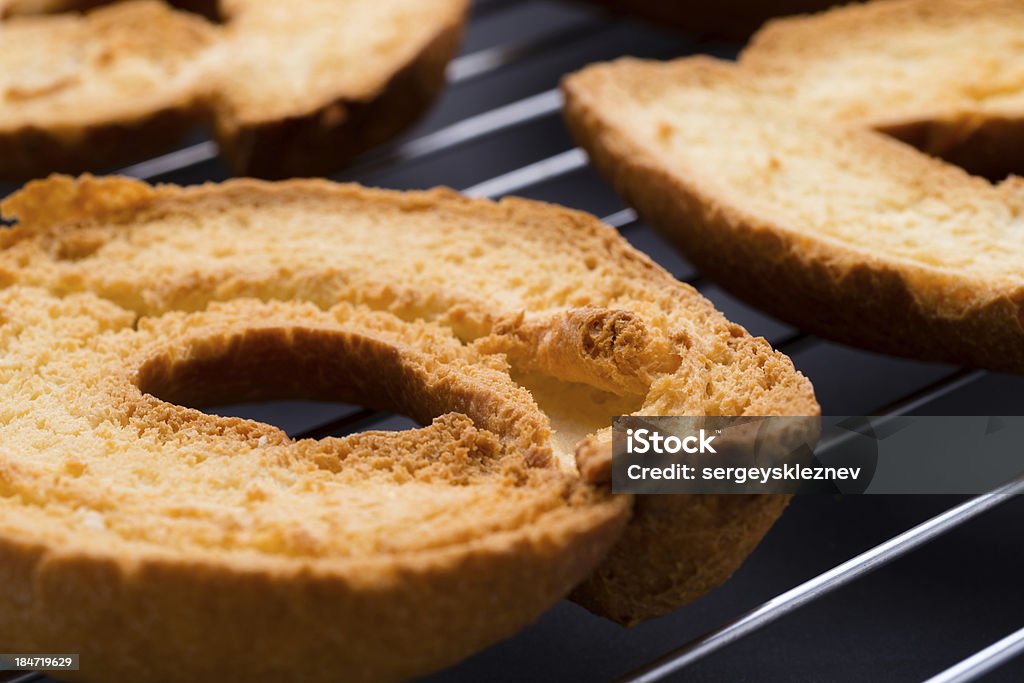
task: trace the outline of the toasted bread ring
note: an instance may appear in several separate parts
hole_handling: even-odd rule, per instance
[[[522,627],[584,579],[576,597],[602,614],[628,622],[666,611],[722,582],[754,546],[784,506],[786,497],[662,497],[639,506],[628,527],[631,498],[613,496],[602,482],[600,436],[616,413],[816,414],[812,389],[786,358],[726,320],[706,302],[590,216],[534,202],[469,200],[449,191],[397,193],[315,181],[238,181],[193,188],[153,187],[128,179],[56,178],[31,184],[3,205],[19,225],[0,234],[0,388],[0,568],[11,588],[0,593],[0,640],[22,651],[70,649],[89,657],[82,679],[157,681],[168,672],[268,681],[300,663],[308,680],[403,678],[443,666]],[[427,426],[419,430],[294,442],[272,425],[202,414],[191,406],[267,397],[331,398],[405,412]],[[56,619],[53,605],[72,599],[78,609]]]
[[[1021,33],[1024,5],[1006,0],[894,0],[853,5],[818,15],[775,21],[754,37],[737,64],[701,57],[658,63],[627,60],[590,67],[565,81],[567,121],[600,169],[645,218],[672,238],[701,270],[747,300],[814,334],[892,354],[1016,372],[1024,372],[1024,273],[1016,260],[1024,195],[1017,177],[993,184],[891,137],[898,137],[977,172],[999,177],[1020,160],[1024,142],[1024,80]]]
[[[310,0],[285,5],[261,0],[224,0],[217,5],[224,23],[214,24],[197,15],[173,9],[157,0],[131,0],[92,10],[86,14],[16,16],[0,21],[4,44],[0,73],[0,179],[23,180],[57,171],[74,172],[97,170],[164,151],[186,132],[202,123],[212,126],[222,155],[236,174],[266,177],[316,175],[336,170],[352,156],[395,135],[419,116],[443,85],[445,67],[458,45],[467,0],[385,0],[381,2]]]

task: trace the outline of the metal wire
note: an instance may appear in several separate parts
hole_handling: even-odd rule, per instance
[[[1024,654],[1024,627],[991,645],[944,671],[928,679],[925,683],[966,683],[974,680],[1018,656]]]
[[[561,106],[561,96],[555,88],[465,119],[414,140],[387,144],[360,159],[348,169],[348,173],[370,170],[384,165],[409,161],[464,144],[559,111]],[[523,56],[540,52],[585,38],[593,38],[596,26],[593,22],[557,30],[525,40],[484,49],[454,59],[448,67],[448,85],[463,83],[519,61]],[[181,171],[216,158],[218,151],[215,141],[208,140],[122,168],[117,174],[146,179]]]
[[[590,39],[614,28],[601,21],[591,21],[573,26],[524,41],[520,41],[488,48],[452,60],[447,72],[449,83],[461,83],[492,72],[500,68],[519,61],[526,56],[545,51],[584,39]]]
[[[378,151],[367,154],[348,169],[344,175],[351,176],[385,167],[421,159],[436,153],[450,151],[460,146],[556,113],[560,110],[562,99],[557,89],[551,89],[461,120],[431,133],[397,144],[383,147]]]
[[[658,681],[762,628],[804,605],[835,590],[896,559],[1008,500],[1011,496],[1024,492],[1024,477],[1007,484],[989,493],[970,499],[787,591],[717,629],[686,644],[652,663],[621,679],[621,683],[651,683]]]
[[[118,174],[144,179],[152,178],[188,168],[213,159],[217,157],[217,145],[209,140],[193,145],[134,164],[119,170]]]
[[[627,208],[606,216],[600,220],[610,226],[619,229],[637,223],[639,218],[636,212],[632,209]]]
[[[630,683],[650,683],[664,678],[773,622],[803,605],[837,589],[890,562],[1016,495],[1024,492],[1024,477],[1009,483],[990,493],[975,497],[903,533],[772,599],[751,611],[688,643],[622,679]],[[912,412],[985,376],[983,371],[961,369],[872,412],[876,415],[894,417]],[[995,656],[1002,657],[988,668],[994,667],[1019,653],[1024,646],[1015,642],[1011,648],[1001,641],[991,648],[1003,643],[1003,647],[973,663],[971,667],[981,667],[983,662]],[[803,333],[797,333],[788,341],[783,342],[778,346],[788,346],[811,338]],[[819,446],[819,452],[825,452],[841,443],[840,437]]]
[[[984,377],[987,373],[981,370],[959,369],[944,377],[885,406],[881,407],[876,414],[881,415],[903,415],[913,412],[937,399],[947,395],[968,385]]]
[[[4,683],[31,683],[40,680],[44,678],[43,674],[36,672],[31,672],[22,675],[16,676],[5,681]]]
[[[361,408],[345,414],[315,427],[298,433],[292,437],[297,440],[306,439],[319,439],[345,432],[352,432],[375,421],[385,418],[387,414],[380,411],[365,408]]]
[[[529,187],[552,180],[585,167],[587,163],[587,156],[580,148],[574,148],[464,189],[464,193],[470,196],[496,198],[521,191]]]

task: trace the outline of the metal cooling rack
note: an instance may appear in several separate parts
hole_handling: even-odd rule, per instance
[[[733,580],[707,597],[664,618],[626,631],[564,602],[523,633],[429,679],[438,683],[468,680],[617,680],[648,683],[666,680],[907,680],[946,683],[976,680],[1024,680],[1024,620],[1024,548],[1021,543],[1023,479],[985,495],[968,498],[863,496],[856,499],[800,497]],[[697,52],[731,56],[736,48],[606,17],[593,9],[550,1],[476,0],[463,54],[449,65],[449,88],[434,111],[410,134],[364,156],[337,178],[400,188],[449,184],[477,196],[525,195],[594,212],[681,279],[697,287],[730,317],[783,350],[813,381],[826,414],[991,414],[1024,412],[1024,378],[883,357],[824,342],[747,307],[704,280],[598,180],[560,125],[559,76],[589,63],[626,54],[663,58]],[[236,408],[236,413],[277,423],[298,439],[340,435],[368,428],[405,428],[409,420],[355,406],[292,403]],[[225,178],[212,141],[197,139],[180,149],[118,171],[146,179],[187,183]],[[33,672],[4,678],[9,683],[49,682]],[[966,525],[987,512],[986,524]],[[783,619],[798,610],[802,618]],[[916,601],[915,588],[927,595]]]

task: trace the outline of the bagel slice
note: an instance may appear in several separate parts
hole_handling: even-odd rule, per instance
[[[19,223],[0,235],[0,571],[0,641],[17,651],[75,651],[83,655],[81,680],[144,681],[217,676],[227,680],[282,680],[299,662],[306,680],[396,680],[449,664],[522,628],[571,590],[591,610],[629,623],[673,609],[724,581],[766,532],[787,502],[784,496],[613,496],[600,442],[615,414],[818,414],[812,388],[785,357],[727,320],[693,289],[680,283],[590,215],[536,202],[473,200],[448,190],[402,193],[311,180],[274,183],[244,180],[187,188],[120,179],[54,177],[27,185],[1,207]],[[271,425],[201,413],[197,408],[271,397],[345,401],[406,414],[425,426],[416,430],[295,441]]]
[[[672,239],[700,269],[739,296],[817,335],[893,354],[1015,372],[1024,371],[1024,271],[1012,255],[1021,251],[1024,222],[1024,186],[1017,177],[991,182],[937,157],[950,159],[975,172],[998,178],[1020,160],[1024,141],[1024,4],[1007,0],[898,0],[850,6],[819,15],[774,21],[753,39],[738,64],[701,57],[662,63],[626,60],[589,67],[565,80],[567,122],[602,173],[643,216]]]
[[[445,68],[457,46],[468,0],[301,0],[285,3],[262,0],[224,0],[210,4],[220,24],[156,0],[134,0],[101,6],[86,13],[18,15],[39,8],[14,2],[0,26],[4,49],[0,53],[0,179],[23,180],[56,171],[75,172],[100,169],[163,151],[196,125],[211,126],[223,157],[236,174],[272,177],[322,174],[339,169],[350,157],[397,134],[420,115],[443,85]]]

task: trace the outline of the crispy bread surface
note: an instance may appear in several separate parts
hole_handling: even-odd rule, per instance
[[[8,589],[0,594],[0,640],[18,650],[80,651],[87,660],[81,680],[159,681],[169,674],[253,681],[287,677],[298,661],[309,680],[333,680],[341,669],[353,680],[401,679],[439,668],[518,630],[579,584],[576,597],[590,608],[626,623],[664,612],[722,582],[760,539],[785,504],[785,497],[659,497],[639,502],[630,522],[631,498],[609,494],[599,460],[611,416],[619,414],[816,414],[812,387],[785,357],[729,322],[693,289],[677,281],[591,216],[535,202],[470,200],[447,190],[401,193],[314,181],[239,181],[189,188],[148,185],[132,180],[55,177],[30,184],[2,206],[19,224],[0,234],[0,573]],[[426,426],[419,430],[294,441],[270,424],[203,414],[196,407],[270,398],[309,398],[357,403],[407,414]]]
[[[1006,0],[892,0],[772,22],[753,39],[738,64],[700,57],[661,63],[626,60],[591,67],[565,80],[567,122],[601,171],[644,217],[673,239],[701,270],[756,305],[819,335],[889,353],[1017,372],[1024,371],[1024,275],[1016,259],[1024,218],[1024,188],[1016,176],[994,184],[935,157],[942,156],[976,172],[999,177],[1023,156],[1024,138],[1024,5]]]
[[[464,0],[308,0],[284,3],[261,0],[222,0],[217,6],[220,24],[155,0],[133,0],[96,8],[84,14],[16,15],[0,22],[4,48],[0,55],[0,178],[20,180],[59,171],[72,172],[100,169],[163,151],[190,129],[205,123],[213,128],[222,155],[236,174],[270,177],[322,174],[338,168],[356,154],[395,135],[420,115],[443,85],[445,66],[456,49],[468,3]]]

